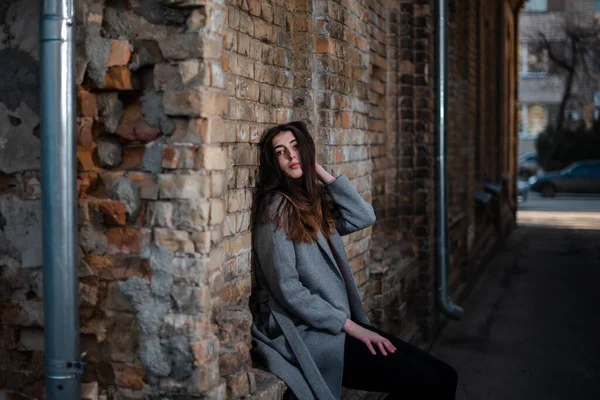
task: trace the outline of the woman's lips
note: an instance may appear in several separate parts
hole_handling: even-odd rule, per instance
[[[299,167],[301,165],[298,163],[294,163],[290,165],[290,168],[295,169]]]

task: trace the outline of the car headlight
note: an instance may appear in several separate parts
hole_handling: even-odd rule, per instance
[[[535,176],[531,176],[528,181],[529,183],[529,185],[534,185],[537,181],[537,177]]]

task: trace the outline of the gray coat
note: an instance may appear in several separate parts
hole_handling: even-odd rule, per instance
[[[336,231],[330,237],[333,253],[324,236],[320,232],[316,242],[311,244],[292,242],[275,221],[257,225],[254,232],[254,247],[256,254],[256,270],[258,314],[252,327],[254,357],[268,370],[281,378],[300,400],[331,400],[340,398],[343,372],[345,333],[341,330],[348,317],[357,322],[368,323],[340,236],[366,228],[374,223],[375,217],[372,206],[363,200],[345,176],[341,176],[325,187],[340,211],[336,219]],[[271,206],[272,211],[284,197],[280,196]]]

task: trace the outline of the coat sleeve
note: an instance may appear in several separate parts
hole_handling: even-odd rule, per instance
[[[284,230],[278,227],[276,222],[256,225],[257,240],[255,246],[260,267],[269,288],[270,293],[274,296],[275,300],[289,312],[317,329],[323,329],[335,334],[339,333],[348,317],[344,312],[335,308],[325,300],[319,296],[310,292],[300,281],[296,266],[295,250],[293,243],[287,236]]]
[[[336,217],[336,228],[340,235],[346,235],[362,229],[366,228],[374,223],[376,218],[374,212],[373,207],[361,197],[345,175],[341,175],[332,182],[326,185],[326,189],[334,202],[337,206],[339,213]]]

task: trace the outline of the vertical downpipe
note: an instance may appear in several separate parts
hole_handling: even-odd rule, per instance
[[[448,246],[447,177],[446,173],[447,165],[447,128],[446,121],[447,99],[447,59],[448,55],[447,40],[447,0],[437,0],[436,31],[436,80],[437,84],[436,91],[436,159],[435,168],[436,186],[436,213],[435,217],[436,253],[436,300],[439,308],[447,316],[454,319],[460,319],[464,313],[461,307],[454,304],[449,295],[448,284],[448,269],[449,261]]]
[[[40,27],[40,89],[42,204],[44,320],[46,394],[47,400],[80,400],[80,376],[83,364],[79,361],[79,316],[77,256],[76,183],[75,86],[74,0],[43,0]]]

